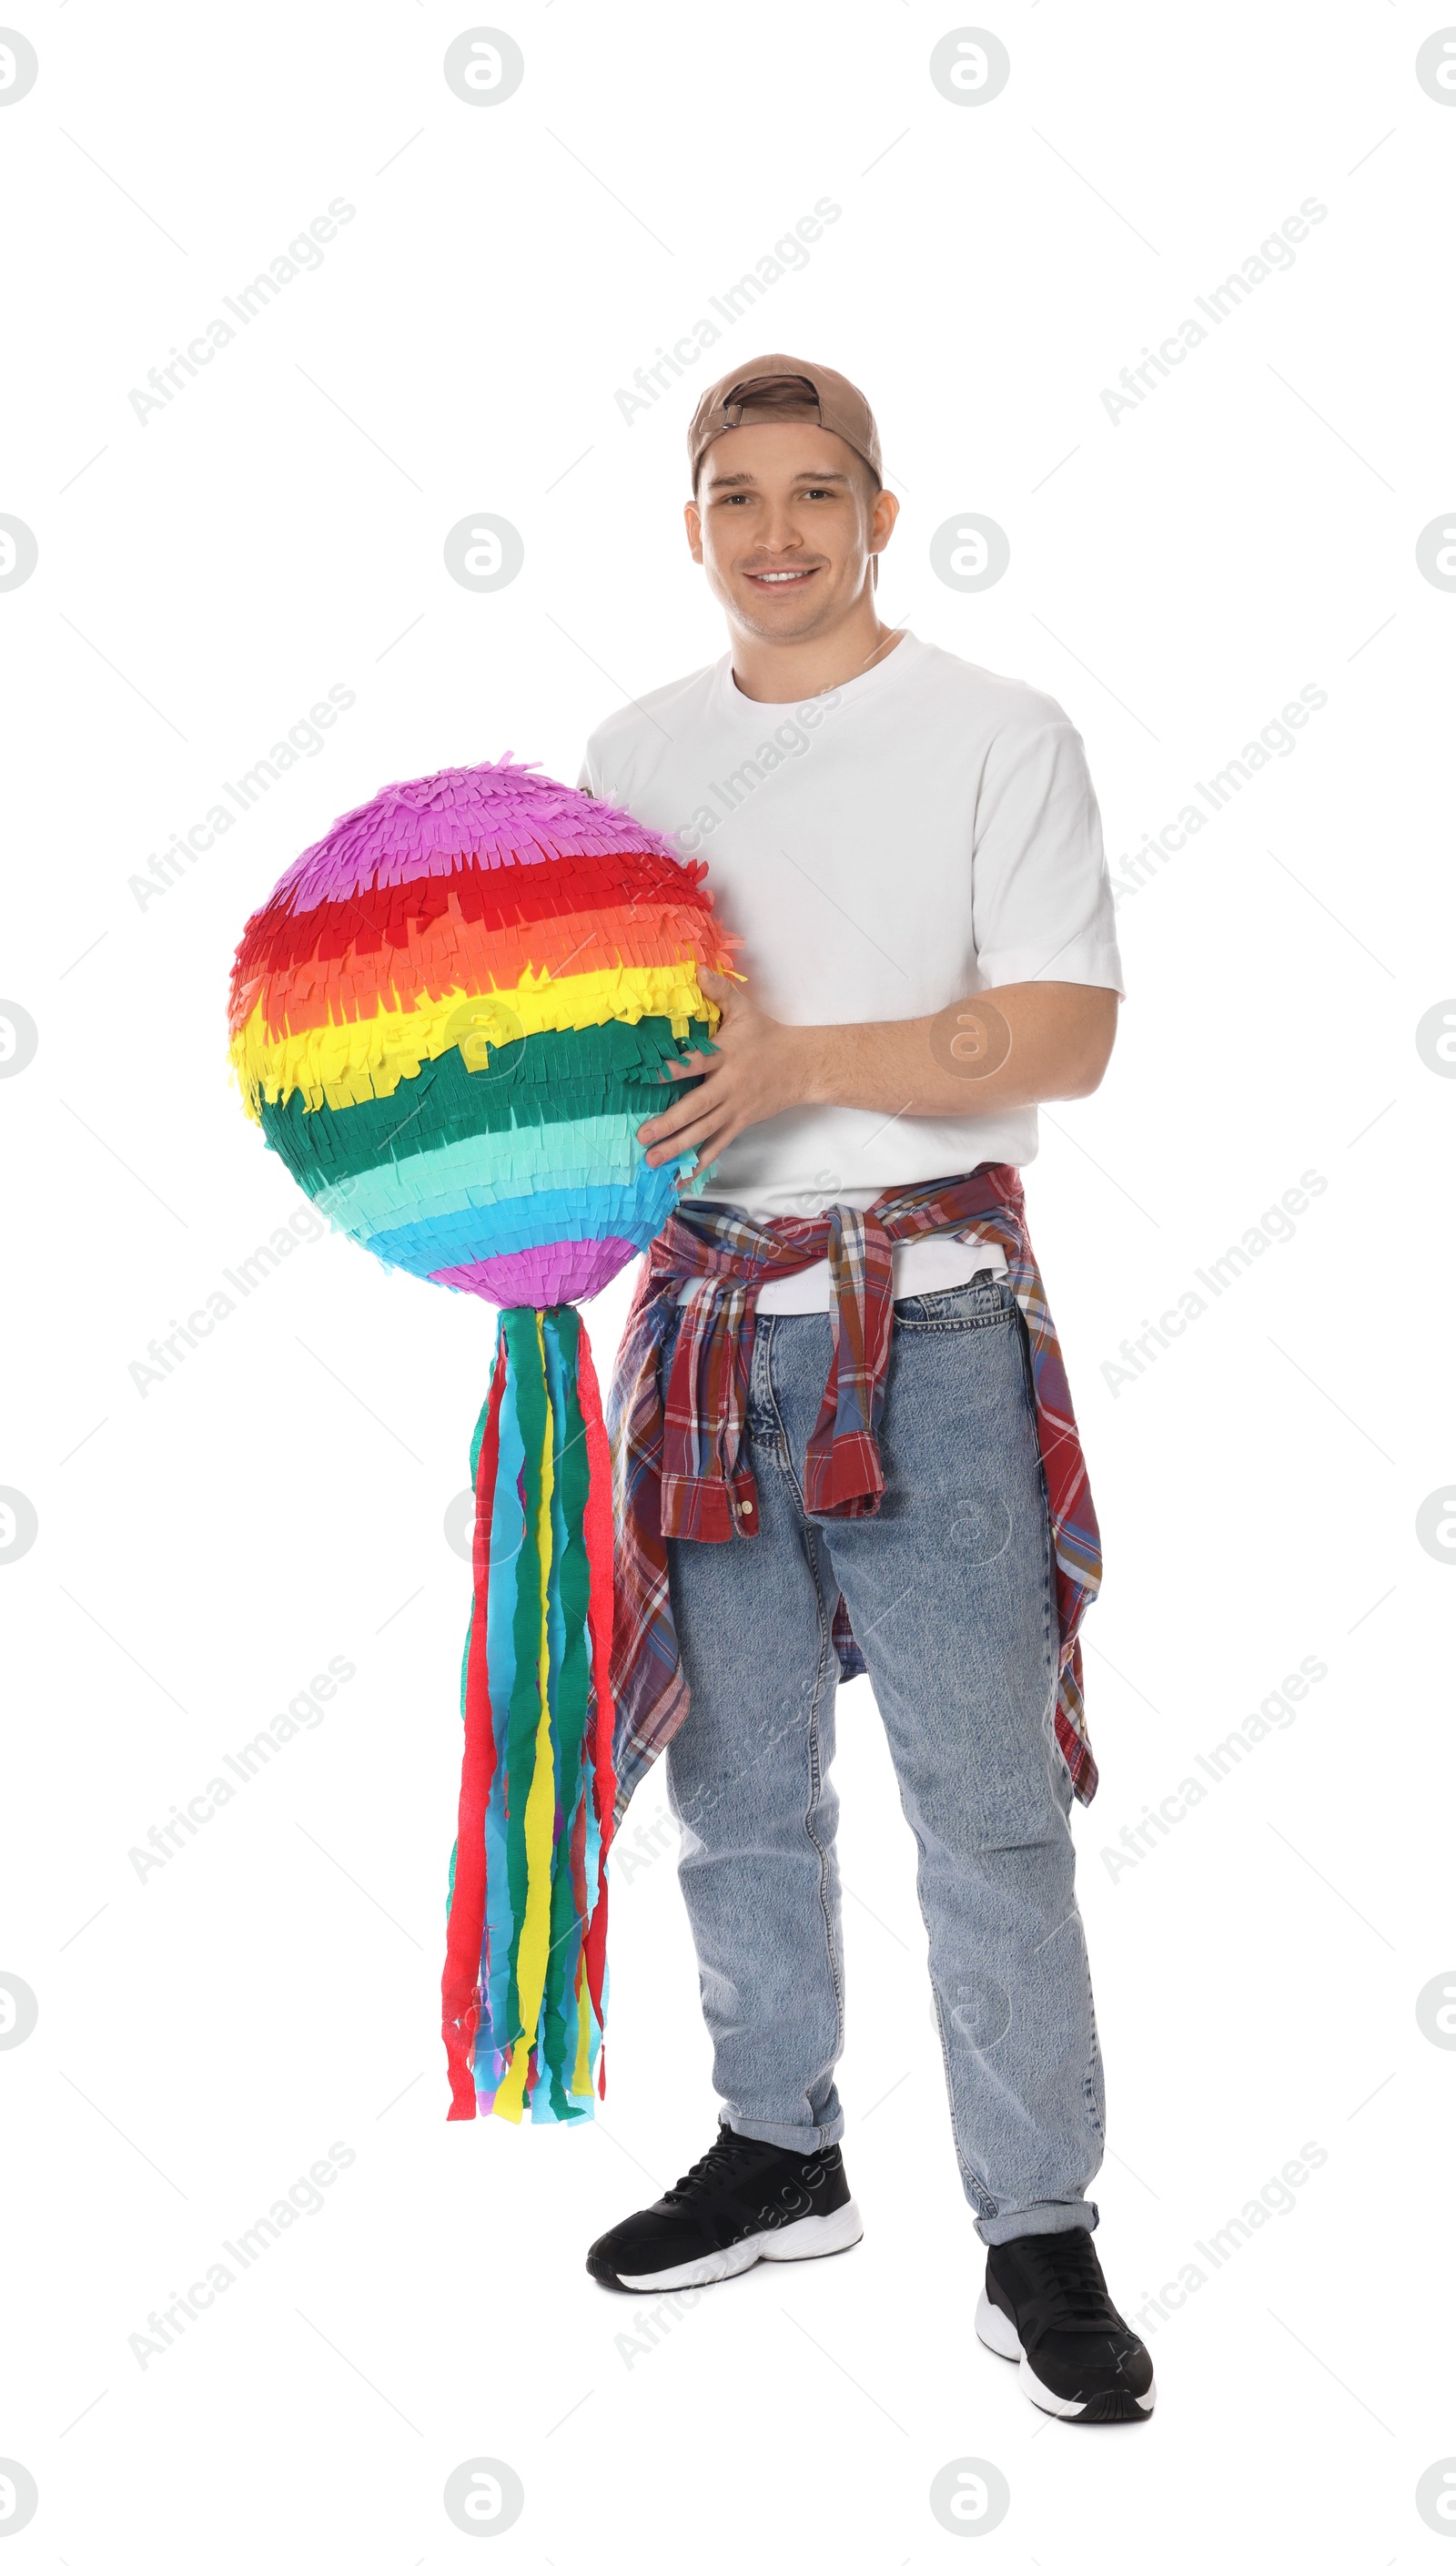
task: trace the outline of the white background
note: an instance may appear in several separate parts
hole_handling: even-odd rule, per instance
[[[501,2552],[532,2561],[829,2556],[895,2566],[957,2554],[927,2489],[950,2460],[988,2460],[1012,2491],[987,2553],[1022,2561],[1312,2554],[1352,2566],[1437,2554],[1415,2481],[1456,2444],[1439,2385],[1449,2347],[1450,2053],[1417,2028],[1416,1995],[1456,1961],[1448,1902],[1448,1572],[1415,1539],[1417,1506],[1456,1477],[1446,1393],[1450,1084],[1418,1057],[1415,1026],[1453,987],[1442,740],[1455,601],[1416,569],[1416,537],[1451,502],[1448,172],[1456,116],[1417,86],[1415,50],[1441,21],[1399,0],[1191,9],[996,0],[1011,81],[971,111],[930,85],[930,47],[959,21],[918,1],[693,9],[512,0],[525,81],[487,110],[445,87],[443,49],[471,20],[430,0],[225,11],[59,0],[25,19],[41,77],[0,119],[12,385],[0,506],[35,531],[38,569],[0,599],[11,822],[3,991],[39,1028],[34,1062],[0,1087],[10,1232],[1,1479],[35,1506],[39,1537],[5,1566],[4,1966],[36,1990],[39,2027],[0,2058],[10,2136],[6,2381],[0,2447],[41,2489],[20,2556],[436,2563],[469,2553],[440,2496],[461,2460],[497,2456],[526,2488]],[[386,1274],[340,1239],[303,1247],[144,1397],[127,1369],[301,1203],[227,1084],[225,978],[240,926],[297,851],[387,780],[514,751],[573,781],[587,731],[623,700],[717,654],[721,629],[679,534],[690,380],[626,423],[613,396],[824,196],[842,216],[708,362],[782,348],[839,365],[871,393],[903,512],[879,590],[886,619],[1055,693],[1085,734],[1116,870],[1307,683],[1329,706],[1118,913],[1129,995],[1102,1090],[1046,1115],[1028,1204],[1081,1414],[1108,1561],[1087,1653],[1100,1795],[1076,1822],[1111,2111],[1098,2242],[1118,2301],[1137,2312],[1308,2142],[1328,2153],[1304,2189],[1153,2326],[1162,2402],[1149,2429],[1097,2435],[1044,2423],[970,2331],[981,2258],[953,2166],[910,1857],[867,1684],[841,1704],[849,2016],[847,2155],[867,2237],[840,2262],[757,2274],[665,2313],[650,2349],[582,2270],[586,2245],[707,2146],[716,2110],[671,1857],[658,1771],[633,1803],[613,1904],[608,2105],[588,2131],[449,2126],[437,2016],[469,1571],[443,1537],[490,1362],[489,1312]],[[358,1668],[321,1720],[144,1882],[129,1852],[337,1654]],[[1311,195],[1329,210],[1297,256],[1116,426],[1098,396]],[[357,209],[321,261],[143,424],[127,398],[336,196]],[[358,702],[218,845],[144,906],[128,883],[336,683]],[[127,2343],[337,2141],[356,2161],[262,2260],[142,2368]],[[1308,1655],[1329,1674],[1169,1838],[1115,1874],[1102,1854]],[[1311,1168],[1328,1188],[1180,1340],[1114,1392],[1100,1368]],[[1011,569],[984,595],[955,594],[929,568],[931,534],[968,509],[1007,529]],[[451,582],[443,537],[481,509],[521,530],[526,567],[496,595]],[[591,1314],[605,1372],[626,1285]]]

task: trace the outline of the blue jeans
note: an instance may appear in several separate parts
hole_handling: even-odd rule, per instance
[[[1087,1952],[1075,1899],[1070,1776],[1054,1735],[1057,1648],[1050,1525],[1022,1316],[1004,1282],[979,1281],[896,1304],[879,1442],[886,1487],[877,1514],[850,1521],[807,1515],[802,1494],[805,1448],[821,1408],[832,1347],[827,1313],[764,1317],[756,1328],[748,1411],[760,1529],[721,1543],[669,1542],[669,1587],[692,1707],[667,1752],[668,1799],[683,1831],[679,1873],[696,1949],[722,2123],[743,2134],[809,2153],[837,2142],[845,2125],[834,2076],[845,2038],[845,1987],[833,1762],[838,1662],[830,1633],[841,1592],[865,1659],[918,1855],[918,1884],[960,2175],[984,2242],[1098,2221],[1085,2190],[1101,2165],[1103,2094]],[[880,2054],[898,2054],[891,2023]]]

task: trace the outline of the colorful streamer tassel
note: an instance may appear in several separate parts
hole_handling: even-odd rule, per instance
[[[472,1449],[475,1599],[461,1679],[465,1741],[442,1997],[454,2119],[484,2114],[543,2122],[589,2119],[605,2084],[607,1858],[613,1823],[612,1706],[608,1682],[612,1612],[609,1468],[598,1386],[579,1314],[565,1307],[503,1312],[493,1377]]]

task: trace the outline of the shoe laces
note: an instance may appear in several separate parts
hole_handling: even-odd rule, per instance
[[[1062,2328],[1076,2331],[1122,2330],[1122,2322],[1106,2290],[1089,2230],[1078,2228],[1017,2239],[1016,2252],[1028,2269],[1036,2287],[1042,2333]]]
[[[664,2193],[664,2201],[675,2204],[687,2203],[705,2191],[719,2188],[744,2164],[758,2152],[761,2144],[724,2127],[708,2152]]]

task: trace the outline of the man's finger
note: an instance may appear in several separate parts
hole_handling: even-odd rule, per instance
[[[642,1123],[637,1129],[636,1139],[645,1147],[652,1147],[677,1135],[701,1110],[696,1091],[692,1097],[684,1099],[682,1103],[665,1112]]]
[[[669,1158],[694,1149],[701,1150],[710,1138],[725,1129],[728,1118],[716,1114],[696,1117],[684,1123],[670,1135],[645,1146],[648,1165],[661,1165]]]
[[[680,1129],[669,1142],[656,1144],[646,1155],[649,1165],[663,1164],[667,1158],[689,1151],[721,1150],[735,1134],[736,1128],[731,1113],[724,1110],[702,1116]]]
[[[692,1171],[694,1176],[703,1174],[707,1167],[716,1165],[724,1152],[736,1135],[731,1126],[723,1132],[706,1136],[696,1146],[695,1163]]]
[[[696,1051],[687,1059],[678,1058],[665,1063],[660,1073],[660,1083],[680,1084],[683,1080],[700,1079],[711,1075],[723,1066],[722,1057],[715,1046],[707,1051]]]
[[[647,1118],[637,1129],[637,1138],[647,1146],[655,1138],[666,1137],[680,1128],[684,1117],[701,1110],[711,1101],[711,1080],[705,1075],[690,1094],[683,1097],[681,1102],[664,1108],[660,1114]]]

